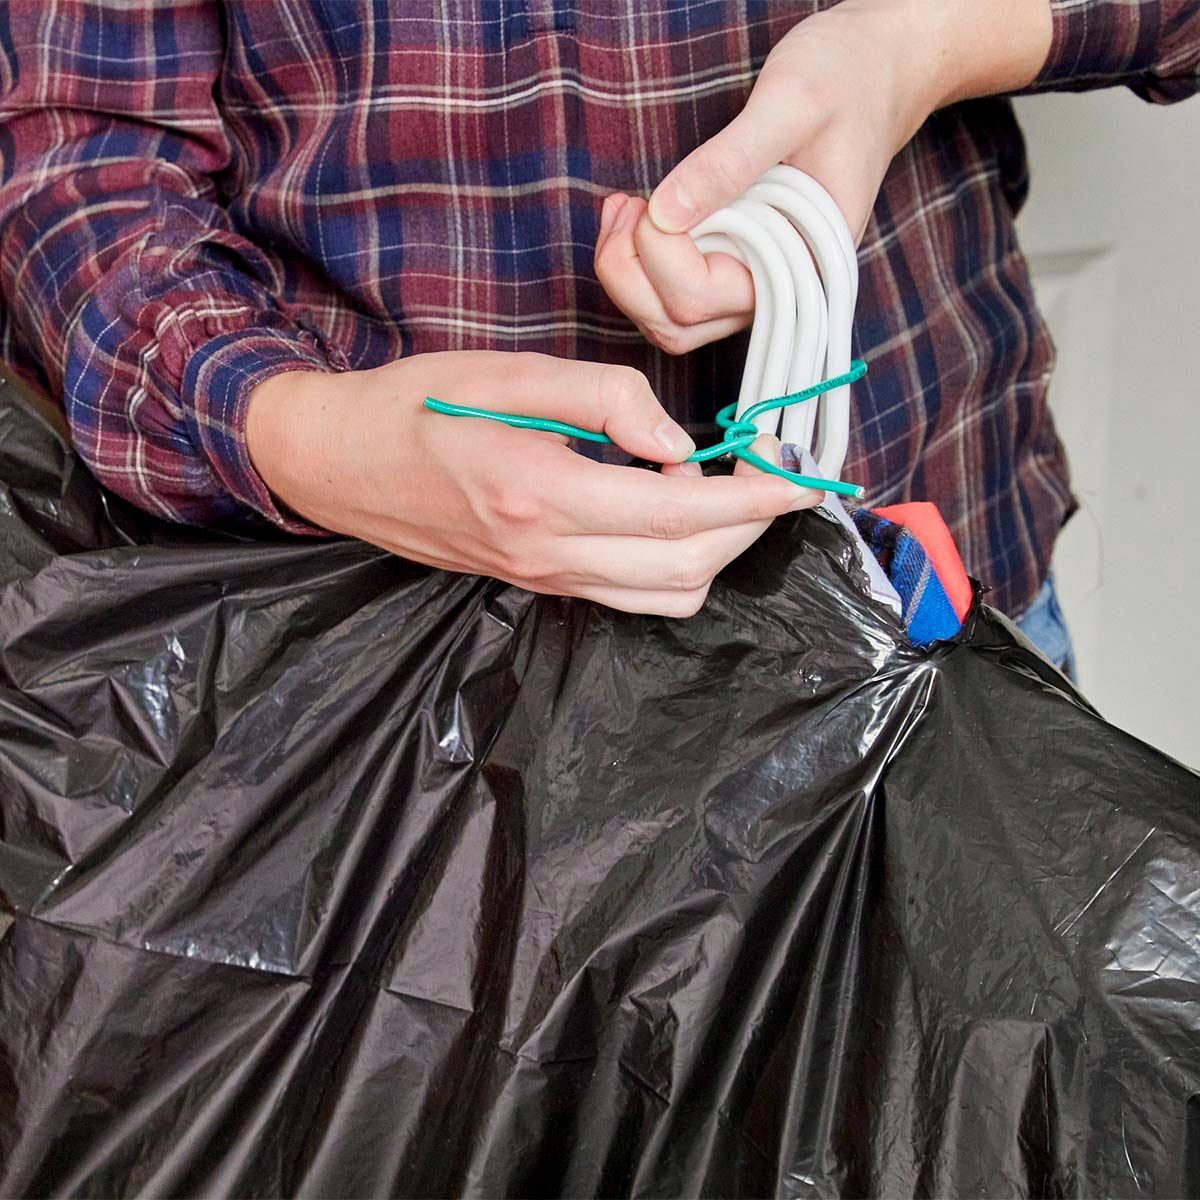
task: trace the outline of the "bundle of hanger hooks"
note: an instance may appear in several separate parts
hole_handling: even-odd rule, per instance
[[[822,473],[835,480],[843,467],[849,439],[849,383],[842,376],[861,377],[866,367],[851,361],[851,329],[858,288],[858,267],[852,236],[835,201],[819,183],[794,167],[773,166],[740,198],[698,224],[691,233],[700,251],[729,253],[750,269],[755,289],[755,313],[737,407],[739,419],[755,404],[776,397],[787,398],[827,382],[837,383],[805,403],[783,406],[782,430],[776,409],[753,418],[758,431],[777,434],[782,441],[813,452]]]
[[[700,251],[732,254],[750,270],[755,290],[755,312],[738,401],[719,412],[717,422],[724,430],[723,441],[689,455],[689,461],[705,461],[728,454],[748,460],[761,469],[806,486],[854,497],[862,496],[861,487],[837,479],[845,459],[849,434],[849,386],[867,372],[865,363],[850,360],[851,330],[859,273],[853,239],[837,204],[819,183],[796,168],[780,164],[768,170],[743,196],[699,223],[691,232]],[[424,406],[445,415],[477,417],[597,442],[609,442],[607,435],[563,422],[448,403],[429,397]],[[771,433],[800,450],[813,452],[822,477],[804,475],[775,466],[748,449],[759,433]]]

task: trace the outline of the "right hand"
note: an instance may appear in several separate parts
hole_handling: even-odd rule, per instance
[[[703,477],[697,464],[682,463],[695,446],[656,400],[644,375],[632,369],[522,353],[459,351],[416,355],[376,369],[335,375],[301,370],[276,375],[257,385],[250,396],[246,434],[251,459],[273,494],[310,522],[442,569],[497,577],[533,591],[582,597],[625,611],[684,617],[699,611],[715,575],[754,541],[778,514],[819,504],[821,495],[739,462],[732,477]],[[606,433],[629,454],[666,464],[662,473],[594,462],[570,449],[565,438],[483,420],[443,416],[422,408],[427,394],[449,402],[552,418]],[[757,453],[778,462],[778,442],[765,436],[753,445]]]

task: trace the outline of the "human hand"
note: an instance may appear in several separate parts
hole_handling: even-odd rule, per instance
[[[819,503],[821,495],[740,462],[730,477],[703,477],[697,464],[681,462],[695,447],[682,428],[669,419],[642,375],[633,369],[526,354],[463,351],[416,355],[376,369],[335,375],[301,370],[273,376],[253,389],[248,407],[246,435],[251,458],[269,488],[293,510],[323,528],[364,539],[398,554],[439,568],[501,578],[533,591],[584,597],[621,610],[684,617],[699,610],[718,571],[750,545],[779,514]],[[422,408],[426,396],[466,405],[552,418],[604,432],[629,454],[666,464],[661,474],[638,468],[601,464],[570,450],[566,438],[478,419],[454,419]],[[778,462],[778,441],[763,436],[754,451]]]
[[[1051,21],[1048,0],[847,0],[802,21],[780,40],[766,60],[743,111],[724,129],[685,158],[656,189],[650,201],[617,193],[605,199],[595,257],[596,274],[612,299],[654,345],[676,355],[732,334],[750,323],[754,306],[753,281],[743,265],[727,254],[701,255],[686,230],[743,193],[767,169],[780,161],[799,168],[823,184],[838,204],[856,241],[861,239],[890,161],[935,109],[954,100],[1022,87],[1035,76],[1050,49]]]

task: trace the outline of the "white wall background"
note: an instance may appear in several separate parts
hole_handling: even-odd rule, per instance
[[[1060,540],[1055,566],[1065,611],[1076,641],[1082,690],[1109,720],[1193,766],[1200,766],[1200,343],[1200,98],[1167,108],[1149,105],[1123,90],[1024,98],[1016,105],[1029,145],[1033,191],[1018,228],[1060,354],[1051,397],[1084,510],[1071,521]]]

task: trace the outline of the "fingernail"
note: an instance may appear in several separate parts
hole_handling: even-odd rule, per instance
[[[612,193],[606,198],[604,210],[602,214],[602,232],[606,232],[612,225],[616,216],[625,205],[629,198],[625,193]]]
[[[615,214],[611,232],[615,234],[621,230],[626,224],[628,215],[632,207],[627,200],[623,200],[620,204]]]
[[[824,501],[825,493],[817,490],[796,486],[797,495],[790,506],[791,511],[814,507]]]
[[[694,476],[698,477],[703,476],[703,471],[700,463],[686,461],[678,465],[678,469],[680,474],[688,476]]]
[[[686,458],[696,450],[696,444],[681,426],[672,419],[666,418],[658,425],[655,431],[655,438],[671,456],[675,460],[680,460]]]
[[[649,205],[649,211],[651,219],[657,228],[666,233],[677,233],[686,231],[698,216],[695,204],[684,188],[674,181],[666,181],[653,193]]]

